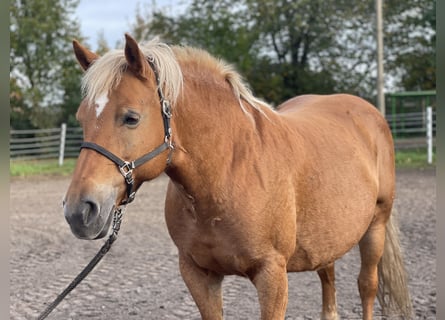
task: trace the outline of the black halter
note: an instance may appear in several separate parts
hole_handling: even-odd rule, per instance
[[[173,147],[171,139],[172,135],[172,131],[170,126],[171,112],[171,106],[169,101],[164,98],[157,69],[153,58],[149,56],[148,61],[155,75],[158,94],[159,96],[164,127],[164,142],[156,148],[150,152],[133,161],[125,161],[96,143],[90,142],[83,142],[80,148],[92,149],[101,154],[116,164],[124,178],[127,186],[127,199],[123,200],[121,204],[124,205],[133,201],[135,196],[133,170],[154,158],[167,149],[173,150]],[[167,161],[170,162],[170,155]]]

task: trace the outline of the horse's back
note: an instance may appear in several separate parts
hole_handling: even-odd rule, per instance
[[[288,100],[278,106],[277,111],[286,118],[294,118],[297,120],[303,120],[307,117],[315,118],[337,117],[335,118],[343,117],[345,121],[353,116],[357,116],[366,117],[370,116],[374,117],[375,121],[379,122],[384,119],[375,107],[363,99],[359,97],[347,94],[334,94],[332,95],[301,95]]]
[[[351,139],[356,145],[364,143],[374,154],[379,151],[370,149],[376,149],[391,153],[393,152],[393,145],[391,133],[385,119],[375,107],[366,101],[358,97],[346,94],[337,94],[333,95],[303,95],[291,99],[278,106],[277,111],[290,126],[304,135],[316,132],[315,140],[328,141],[329,144],[338,142],[343,144]]]

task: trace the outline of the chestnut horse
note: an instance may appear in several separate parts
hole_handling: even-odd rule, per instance
[[[321,319],[338,319],[334,279],[334,263],[354,246],[359,244],[361,260],[358,284],[364,319],[372,319],[374,302],[377,295],[384,311],[393,311],[407,318],[411,317],[411,305],[397,236],[391,217],[395,185],[394,151],[391,133],[385,120],[373,106],[358,97],[344,94],[299,96],[285,102],[275,110],[253,96],[239,75],[233,68],[202,50],[187,47],[169,46],[156,40],[141,46],[127,34],[125,48],[108,52],[101,57],[74,41],[74,52],[85,73],[82,84],[84,98],[76,115],[84,131],[84,142],[64,203],[64,214],[74,234],[81,239],[102,238],[108,231],[114,207],[130,202],[141,184],[165,172],[170,178],[165,203],[165,217],[170,235],[178,249],[180,272],[200,312],[203,319],[223,319],[221,284],[225,275],[237,275],[249,278],[257,289],[262,319],[284,319],[288,297],[287,272],[317,271],[322,284],[322,304]]]

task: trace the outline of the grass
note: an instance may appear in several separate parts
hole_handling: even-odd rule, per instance
[[[50,159],[46,160],[10,160],[10,175],[18,177],[24,177],[36,175],[47,175],[66,176],[71,175],[73,171],[76,163],[76,159],[65,159],[63,165],[59,167],[57,159]]]
[[[10,176],[23,177],[37,175],[47,175],[66,176],[71,175],[75,167],[76,159],[65,159],[63,166],[58,166],[58,159],[40,160],[10,160]],[[425,148],[418,148],[420,149],[400,150],[396,152],[396,166],[399,168],[425,168],[434,166],[435,162],[435,153],[433,157],[433,164],[429,165],[427,162],[427,153]]]
[[[396,158],[395,160],[397,168],[424,168],[431,167],[435,166],[436,158],[436,154],[434,149],[433,156],[433,163],[428,165],[427,160],[427,152],[426,148],[419,148],[415,149],[399,150],[396,153]]]

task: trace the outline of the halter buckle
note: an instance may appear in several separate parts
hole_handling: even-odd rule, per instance
[[[125,179],[128,185],[129,184],[133,184],[134,181],[133,178],[132,172],[135,167],[134,164],[134,162],[131,162],[125,161],[123,165],[118,167],[121,173]]]
[[[171,105],[169,101],[164,99],[163,101],[162,99],[162,111],[166,118],[167,117],[169,120],[172,116],[171,109]]]
[[[167,146],[169,150],[174,150],[174,146],[172,140],[172,132],[171,128],[169,128],[168,133],[165,137],[164,140],[164,142]]]

